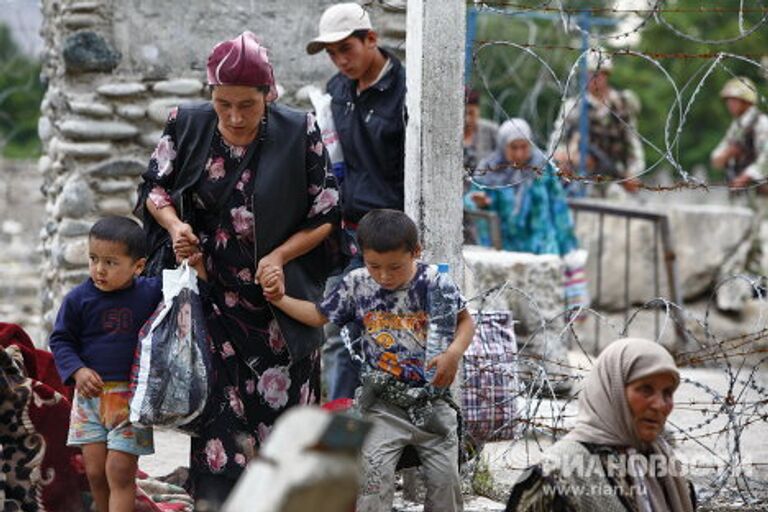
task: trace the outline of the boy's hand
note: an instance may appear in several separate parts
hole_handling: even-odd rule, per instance
[[[259,259],[256,270],[255,279],[256,284],[264,285],[263,281],[267,280],[270,274],[277,270],[281,272],[285,262],[279,252],[276,250]]]
[[[263,289],[263,293],[266,299],[270,302],[276,302],[282,299],[285,294],[285,285],[283,273],[279,268],[274,268],[265,272],[264,276],[261,280],[261,284]]]
[[[448,349],[431,360],[427,364],[427,369],[430,369],[436,365],[436,370],[434,380],[430,384],[440,388],[447,388],[452,384],[455,378],[462,355],[455,352],[449,347]]]
[[[75,381],[75,387],[79,394],[86,398],[92,398],[97,396],[101,393],[103,386],[103,381],[97,372],[87,367],[81,367],[74,373],[73,377]]]

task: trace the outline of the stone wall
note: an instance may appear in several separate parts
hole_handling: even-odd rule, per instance
[[[158,2],[147,0],[43,0],[44,74],[48,84],[38,128],[45,152],[39,163],[45,199],[45,229],[43,235],[43,308],[45,326],[50,326],[63,294],[87,276],[86,234],[95,219],[108,214],[128,215],[133,207],[136,186],[164,124],[168,111],[177,104],[204,98],[204,63],[212,44],[248,29],[262,37],[271,54],[278,82],[285,91],[282,101],[294,103],[293,93],[303,84],[324,82],[335,70],[326,56],[308,56],[303,47],[315,35],[318,18],[331,0],[306,1],[298,0],[224,0],[220,2],[173,0]],[[403,49],[405,17],[401,2],[372,2],[372,21],[381,31],[384,45]]]
[[[44,199],[40,191],[41,179],[34,161],[0,160],[0,322],[20,324],[35,342],[40,344],[44,338],[41,326],[39,293],[41,283],[40,268],[39,236],[44,220]]]

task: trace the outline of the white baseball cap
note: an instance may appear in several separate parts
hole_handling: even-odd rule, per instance
[[[323,50],[326,44],[338,42],[348,37],[358,30],[373,30],[369,16],[365,9],[355,3],[351,2],[349,3],[342,3],[333,5],[326,9],[319,21],[319,35],[307,44],[306,50],[310,54],[315,54]]]

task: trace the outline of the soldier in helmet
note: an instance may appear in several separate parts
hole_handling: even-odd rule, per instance
[[[646,168],[643,146],[636,129],[636,117],[640,110],[640,100],[631,90],[619,90],[612,87],[609,82],[613,66],[612,60],[600,49],[593,49],[587,56],[589,78],[586,97],[589,123],[587,151],[585,165],[590,176],[598,176],[621,181],[621,185],[629,192],[635,192],[641,183],[635,178]],[[556,120],[549,147],[560,169],[565,173],[576,173],[579,167],[580,156],[579,147],[579,120],[581,113],[580,98],[574,97],[566,100]]]
[[[711,154],[711,163],[714,168],[725,170],[731,188],[743,188],[755,183],[764,182],[768,165],[768,117],[756,107],[758,96],[756,86],[748,77],[736,77],[726,83],[720,94],[733,120],[724,137]]]

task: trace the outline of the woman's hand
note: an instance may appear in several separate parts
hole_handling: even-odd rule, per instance
[[[255,283],[259,284],[263,282],[267,279],[268,275],[276,271],[282,274],[283,267],[285,262],[281,254],[277,251],[273,251],[259,260],[256,271],[255,279]]]
[[[172,226],[169,231],[175,255],[178,263],[179,262],[199,252],[199,240],[192,228],[189,224],[180,221]]]
[[[480,191],[471,193],[470,198],[474,203],[476,207],[481,209],[489,207],[491,204],[491,200],[485,192],[478,192]]]

